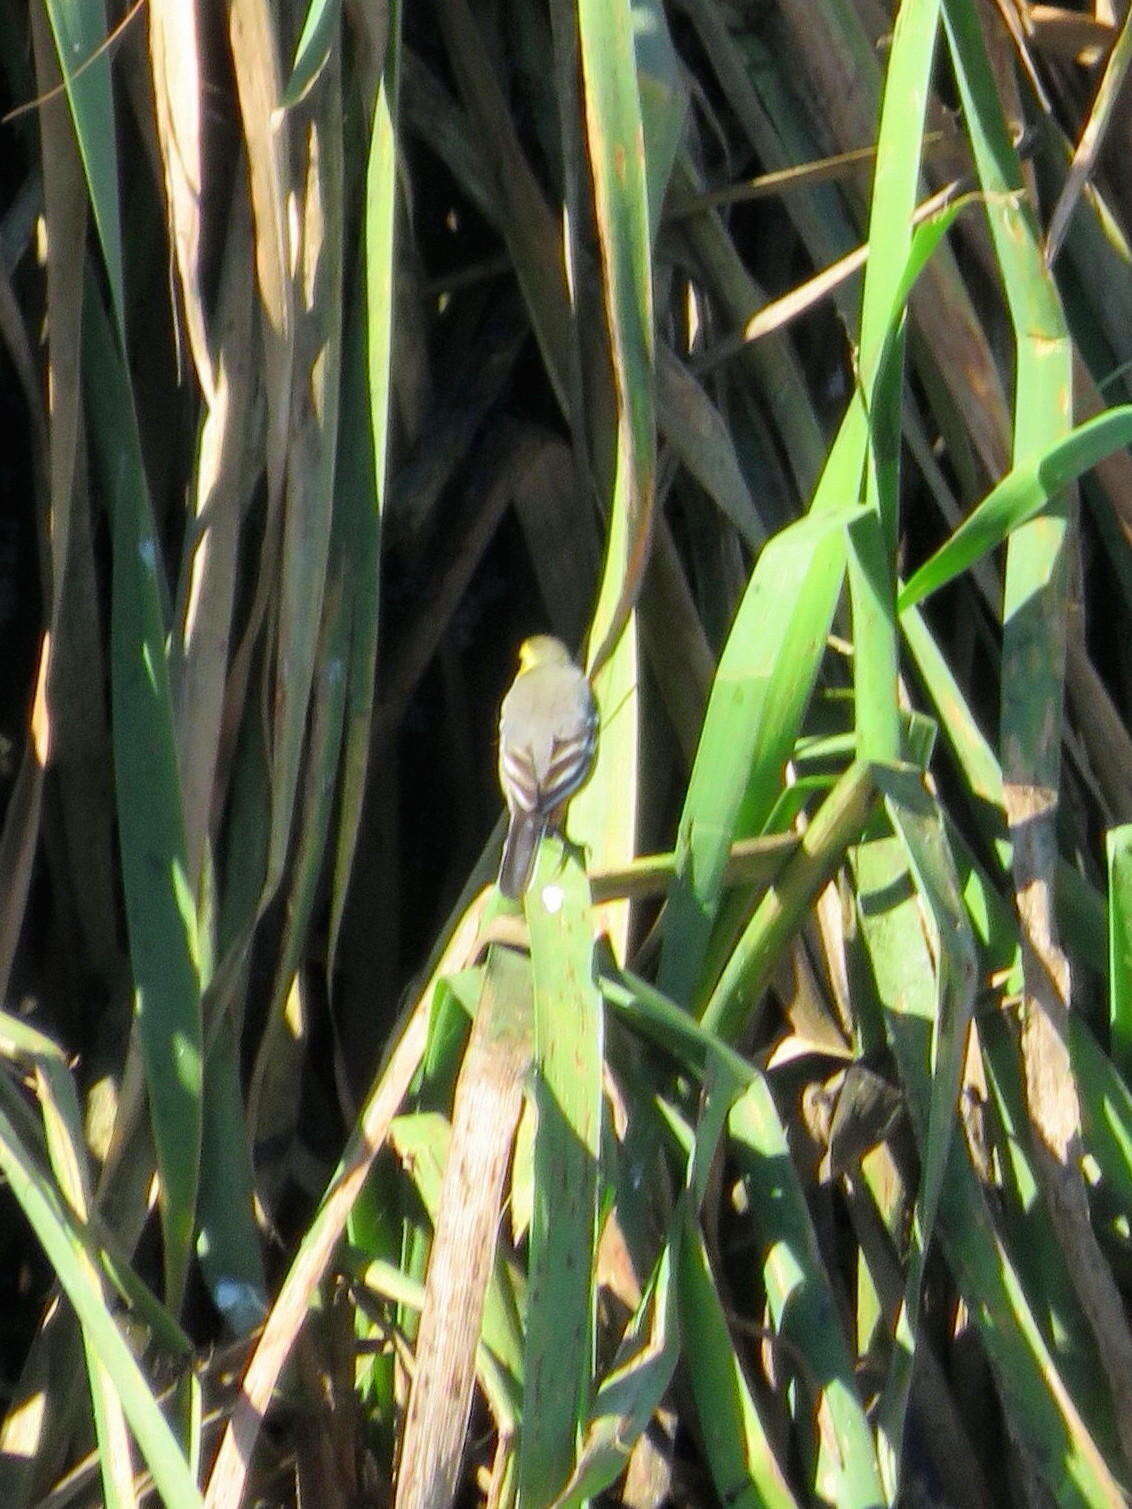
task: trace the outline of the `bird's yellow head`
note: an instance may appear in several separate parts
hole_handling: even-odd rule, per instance
[[[519,662],[520,672],[524,672],[547,665],[572,665],[572,658],[568,649],[559,639],[549,635],[535,635],[522,642],[519,652]]]

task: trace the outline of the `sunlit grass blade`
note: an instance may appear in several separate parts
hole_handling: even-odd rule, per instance
[[[783,772],[814,683],[843,576],[845,560],[845,529],[850,510],[831,510],[795,523],[771,540],[760,555],[720,661],[680,825],[676,851],[677,877],[666,920],[660,978],[661,989],[674,998],[692,1004],[723,885],[724,868],[734,839],[759,832],[778,796]]]
[[[1116,1209],[1125,1212],[1132,1208],[1132,1094],[1127,1079],[1101,1049],[1088,1027],[1074,1019],[1071,1043],[1074,1064],[1081,1091],[1083,1119],[1088,1150],[1096,1160],[1103,1185],[1107,1185]]]
[[[341,0],[310,0],[300,37],[296,47],[291,74],[280,102],[280,108],[287,109],[300,102],[318,77],[326,62],[340,22]]]
[[[34,1067],[36,1096],[42,1113],[47,1152],[60,1193],[80,1222],[88,1222],[92,1205],[92,1185],[75,1082],[57,1045],[29,1025],[5,1012],[0,1014],[0,1048],[31,1061]],[[108,1375],[91,1337],[84,1331],[84,1346],[100,1459],[103,1488],[108,1509],[132,1509],[137,1503],[132,1460],[122,1407],[112,1376]],[[105,1289],[97,1262],[91,1253],[81,1250],[75,1255],[86,1268],[88,1284],[105,1300]]]
[[[789,1487],[748,1384],[731,1333],[701,1232],[692,1214],[691,1203],[681,1201],[682,1228],[678,1238],[678,1290],[685,1359],[702,1432],[705,1453],[717,1495],[732,1503],[757,1504],[768,1509],[793,1509],[797,1502]]]
[[[1015,1040],[1002,1016],[979,1022],[979,1036],[991,1103],[1003,1190],[1008,1196],[996,1222],[1003,1245],[1015,1269],[1064,1386],[1075,1403],[1096,1447],[1111,1465],[1118,1461],[1111,1396],[1098,1383],[1101,1377],[1099,1353],[1076,1291],[1068,1260],[1040,1191],[1039,1177],[1028,1128],[1028,1108],[1022,1067]],[[1107,1193],[1120,1186],[1111,1179],[1111,1152],[1121,1139],[1108,1137],[1120,1120],[1109,1116],[1113,1104],[1102,1088],[1105,1076],[1094,1073],[1093,1108],[1100,1099],[1108,1102],[1089,1135],[1107,1164]],[[1076,1044],[1071,1046],[1075,1065],[1080,1061]],[[1098,1214],[1106,1197],[1098,1189]],[[1082,1126],[1087,1124],[1083,1101]]]
[[[565,1505],[595,1496],[619,1478],[637,1441],[646,1429],[666,1393],[679,1358],[679,1338],[670,1246],[665,1246],[626,1330],[612,1368],[602,1381],[580,1444],[576,1470],[555,1502]]]
[[[589,664],[604,721],[595,776],[575,807],[578,832],[599,863],[625,862],[635,855],[638,806],[639,722],[641,715],[637,626],[630,613],[640,590],[651,541],[656,480],[655,350],[649,185],[630,0],[580,0],[577,19],[583,79],[585,133],[593,175],[595,215],[600,246],[604,301],[616,399],[616,443],[612,477],[599,477],[599,487],[610,487],[605,563],[590,635]],[[628,909],[607,906],[605,923],[623,951],[627,941]],[[667,36],[663,13],[656,12],[651,23]],[[672,150],[659,165],[666,182]],[[658,203],[664,189],[661,183],[653,193]],[[675,107],[682,116],[683,97]]]
[[[1132,1464],[1132,1338],[1116,1279],[1098,1247],[1089,1216],[1088,1191],[1079,1161],[1080,1107],[1066,1043],[1070,986],[1067,963],[1058,940],[1052,902],[1057,866],[1057,805],[1063,759],[1061,728],[1066,660],[1066,618],[1072,611],[1071,579],[1076,493],[1066,486],[1040,515],[1020,526],[1010,537],[1004,582],[1000,728],[1006,809],[1013,840],[1012,875],[1023,940],[1022,960],[1026,1002],[1021,1039],[1029,1117],[1035,1129],[1035,1162],[1047,1204],[1102,1365],[1125,1461]],[[1043,259],[1035,214],[1020,192],[1025,179],[1006,129],[996,84],[970,0],[944,0],[951,51],[980,179],[986,191],[990,226],[1017,348],[1013,458],[1016,464],[1039,458],[1072,438],[1073,349],[1059,295]]]
[[[1105,457],[1132,443],[1132,406],[1123,406],[1104,412],[1038,453],[1026,457],[1003,478],[933,557],[915,572],[900,592],[899,607],[901,613],[951,581],[1045,508],[1053,499]]]
[[[771,1314],[779,1331],[812,1365],[811,1379],[818,1381],[819,1396],[812,1401],[813,1416],[822,1426],[815,1459],[814,1493],[829,1502],[864,1509],[882,1502],[882,1489],[870,1428],[856,1388],[851,1361],[839,1325],[830,1323],[835,1301],[821,1257],[801,1183],[792,1162],[785,1129],[765,1079],[755,1073],[729,1113],[728,1130],[755,1217]]]
[[[906,951],[901,961],[895,936],[887,965],[898,969],[906,982],[902,991],[881,989],[889,1007],[890,1032],[898,1030],[892,1016],[893,1011],[923,1016],[930,1025],[930,1100],[919,1112],[923,1132],[921,1146],[922,1173],[914,1218],[912,1247],[892,1363],[881,1400],[879,1418],[885,1438],[890,1493],[899,1481],[906,1417],[919,1336],[922,1287],[957,1116],[976,982],[975,949],[941,815],[923,786],[921,774],[910,769],[880,769],[876,774],[890,820],[903,845],[903,858],[915,881],[923,926],[900,941]],[[899,885],[901,875],[895,872],[892,884]]]
[[[903,300],[893,304],[911,252],[924,121],[938,26],[939,0],[915,0],[900,6],[894,31],[881,109],[862,305],[859,368],[869,414],[871,465],[867,468],[863,504],[872,517],[862,519],[851,529],[848,573],[853,613],[855,708],[859,758],[898,760],[900,741],[897,689],[898,649],[894,608],[903,371]]]
[[[1124,825],[1110,830],[1106,837],[1108,865],[1109,1015],[1112,1056],[1128,1082],[1132,1084],[1132,826]]]
[[[727,1135],[750,1199],[764,1264],[763,1274],[772,1317],[785,1338],[813,1363],[813,1376],[824,1381],[815,1412],[822,1427],[815,1460],[815,1489],[825,1499],[862,1508],[881,1503],[882,1493],[870,1428],[856,1390],[851,1360],[838,1327],[829,1325],[835,1299],[819,1251],[802,1184],[791,1157],[785,1129],[764,1076],[715,1035],[645,981],[629,974],[616,978],[603,974],[601,983],[608,1000],[621,1017],[726,1095],[722,1103]],[[696,1145],[699,1168],[710,1168],[715,1142],[704,1143],[702,1129]],[[721,1119],[715,1129],[717,1135],[725,1129]]]
[[[201,208],[204,162],[204,136],[202,127],[203,85],[198,18],[194,7],[181,5],[180,0],[158,0],[150,4],[149,37],[155,113],[164,179],[169,231],[181,295],[180,303],[198,381],[206,398],[213,394],[214,375],[201,286]]]
[[[955,1139],[940,1191],[937,1225],[946,1259],[978,1329],[1027,1457],[1059,1503],[1087,1506],[1119,1490],[1053,1360],[1029,1299],[996,1232],[964,1143]],[[898,839],[881,837],[859,847],[854,858],[863,931],[878,988],[892,1005],[911,982],[922,993],[919,972],[909,977],[904,972],[910,941],[919,925],[914,887],[893,890],[893,877],[904,863],[903,847]],[[919,1138],[925,1138],[932,1091],[931,1068],[933,1025],[930,1000],[921,1012],[888,1012],[892,1044]]]
[[[914,607],[901,610],[901,625],[906,642],[936,714],[941,733],[951,749],[985,844],[994,852],[1004,873],[1009,863],[1009,844],[1005,830],[1001,768],[989,741],[979,726],[960,684],[947,663],[920,610]]]
[[[311,1298],[347,1222],[350,1211],[420,1063],[428,1032],[428,1005],[437,981],[450,961],[442,955],[418,999],[405,1018],[400,1035],[372,1089],[331,1182],[305,1234],[267,1318],[261,1338],[244,1377],[240,1395],[225,1433],[208,1484],[205,1509],[223,1509],[240,1499],[250,1466],[250,1453],[273,1390],[304,1319]],[[467,935],[458,930],[448,949],[460,956],[469,946]]]
[[[783,765],[793,745],[813,685],[845,569],[844,527],[858,514],[868,441],[868,411],[858,392],[850,402],[811,505],[810,515],[776,536],[761,554],[725,647],[682,817],[677,847],[678,881],[670,901],[661,970],[661,987],[678,999],[690,999],[706,949],[718,899],[719,876],[727,848],[736,835],[758,831],[777,799]],[[874,373],[875,384],[891,381],[901,314],[912,288],[961,208],[958,203],[916,229],[894,285],[886,289],[888,314]],[[881,558],[876,603],[880,615],[891,615],[884,588],[883,539],[875,541]],[[766,613],[766,603],[790,599],[794,613]],[[744,682],[743,703],[731,681]],[[878,696],[893,701],[878,680]],[[746,796],[738,798],[745,780]]]
[[[443,1177],[451,1145],[451,1126],[446,1116],[438,1112],[418,1111],[398,1116],[391,1126],[390,1139],[399,1156],[411,1167],[411,1180],[434,1230],[442,1218]],[[506,1373],[512,1387],[520,1388],[523,1375],[523,1337],[510,1282],[511,1274],[504,1258],[498,1257],[487,1283],[479,1345],[488,1349]],[[469,971],[469,988],[478,999],[482,970]],[[512,1188],[516,1176],[512,1171]]]
[[[751,1025],[780,952],[860,834],[873,799],[874,786],[871,766],[856,762],[844,772],[808,826],[798,850],[758,904],[740,939],[732,950],[701,1014],[704,1026],[728,1042],[735,1042]]]
[[[254,303],[250,210],[238,200],[229,219],[216,318],[216,386],[201,422],[191,497],[192,520],[181,577],[178,610],[170,638],[170,663],[190,881],[196,895],[209,849],[221,739],[221,726],[239,571],[239,530],[241,515],[257,478],[251,434],[257,386],[252,344]]]
[[[115,1386],[123,1410],[165,1503],[172,1509],[193,1509],[202,1502],[193,1477],[106,1303],[100,1285],[90,1269],[88,1252],[72,1226],[52,1185],[43,1179],[39,1166],[24,1147],[5,1111],[0,1110],[0,1166],[78,1315],[85,1335]]]
[[[601,1151],[603,1034],[602,1004],[595,980],[588,888],[581,865],[544,843],[524,906],[530,932],[534,1000],[534,1094],[538,1120],[534,1153],[534,1200],[531,1225],[523,1408],[518,1470],[520,1495],[533,1503],[549,1503],[574,1469],[578,1439],[590,1413],[594,1357],[595,1297],[593,1280],[598,1232],[598,1163]]]
[[[227,19],[242,127],[248,155],[249,187],[254,226],[257,287],[263,315],[262,332],[267,410],[266,443],[268,466],[269,503],[273,514],[279,505],[287,443],[295,317],[287,207],[292,174],[288,160],[289,132],[287,116],[277,114],[282,90],[270,10],[263,0],[234,0]]]

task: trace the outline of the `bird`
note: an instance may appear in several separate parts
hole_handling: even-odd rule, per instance
[[[502,895],[519,900],[528,887],[540,841],[548,829],[558,827],[570,798],[584,785],[592,770],[597,747],[598,709],[585,672],[575,663],[566,645],[551,635],[537,635],[524,641],[519,650],[519,672],[502,702],[499,727],[499,777],[510,817],[497,884]]]

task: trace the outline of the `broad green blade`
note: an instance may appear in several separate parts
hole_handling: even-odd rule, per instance
[[[807,516],[773,538],[761,553],[720,661],[680,823],[676,853],[677,875],[667,914],[660,974],[661,989],[678,1001],[693,1005],[722,890],[724,870],[734,840],[760,832],[778,797],[783,776],[813,686],[845,569],[845,525],[853,511],[844,508]]]
[[[639,594],[650,543],[656,479],[653,277],[644,130],[633,33],[634,13],[629,0],[579,0],[577,20],[583,79],[585,131],[591,167],[616,405],[616,443],[604,568],[590,638],[590,668],[604,723],[595,775],[575,806],[577,830],[598,866],[629,862],[636,852],[640,707],[637,633],[631,610]],[[623,955],[628,940],[628,908],[607,907],[605,923]],[[667,34],[662,11],[652,15],[658,43]]]
[[[603,1013],[595,977],[589,891],[583,867],[554,843],[543,844],[525,900],[534,986],[534,1094],[538,1117],[534,1154],[534,1198],[531,1229],[523,1410],[518,1471],[521,1498],[530,1503],[549,1503],[574,1471],[578,1443],[590,1414],[594,1357],[598,1174],[602,1126]]]
[[[113,546],[111,625],[111,677],[116,795],[135,1005],[160,1179],[166,1303],[178,1310],[192,1253],[202,1132],[201,1081],[202,1030],[200,960],[195,896],[189,882],[162,613],[161,557],[152,517],[130,384],[93,283],[89,284],[83,326],[91,436],[110,511]]]
[[[702,1236],[690,1204],[683,1200],[677,1212],[684,1217],[678,1240],[678,1289],[684,1357],[702,1431],[703,1447],[717,1495],[728,1504],[748,1509],[792,1509],[797,1503],[776,1456],[738,1356]]]

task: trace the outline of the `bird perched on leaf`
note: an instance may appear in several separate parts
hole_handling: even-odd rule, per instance
[[[561,640],[541,634],[525,641],[519,651],[519,674],[502,702],[499,739],[499,777],[509,812],[509,823],[498,880],[499,891],[513,899],[521,897],[528,886],[539,843],[548,829],[560,825],[565,806],[590,775],[596,750],[598,719],[596,704],[587,678]]]

